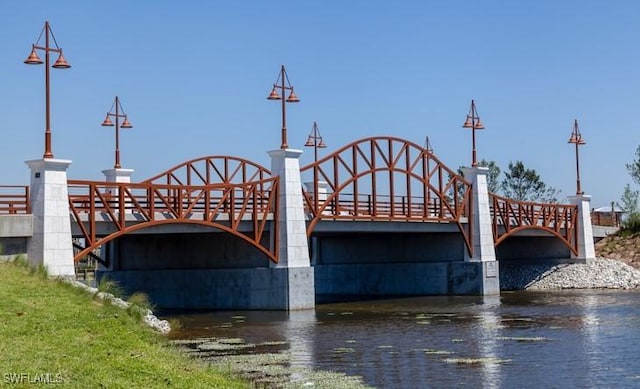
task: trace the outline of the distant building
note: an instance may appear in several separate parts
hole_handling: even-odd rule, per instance
[[[592,225],[619,227],[621,220],[623,211],[618,207],[613,204],[611,206],[607,206],[593,209],[591,214]]]

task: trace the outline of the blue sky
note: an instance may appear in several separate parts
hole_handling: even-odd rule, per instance
[[[625,184],[632,182],[625,168],[640,143],[640,128],[636,113],[640,104],[640,59],[638,55],[640,2],[632,1],[376,1],[108,1],[2,1],[0,7],[2,53],[0,57],[0,160],[3,165],[0,184],[28,184],[29,172],[23,161],[42,157],[44,125],[44,68],[22,64],[47,19],[72,69],[51,71],[53,152],[56,158],[71,159],[70,179],[103,179],[101,170],[113,167],[114,130],[99,126],[117,94],[135,128],[121,131],[121,158],[123,167],[135,169],[134,180],[143,180],[181,162],[206,155],[236,155],[269,166],[267,151],[280,147],[280,110],[278,104],[265,99],[283,63],[302,102],[288,106],[289,145],[301,150],[315,119],[330,151],[357,139],[374,135],[393,135],[422,144],[428,135],[438,158],[453,168],[471,163],[471,133],[462,126],[472,98],[476,100],[478,111],[486,129],[477,133],[478,159],[494,160],[505,170],[509,161],[522,160],[527,167],[536,169],[546,183],[569,195],[575,193],[575,159],[573,145],[566,144],[576,117],[587,144],[580,149],[582,186],[597,208],[619,199]],[[312,161],[312,150],[306,149],[301,163]]]

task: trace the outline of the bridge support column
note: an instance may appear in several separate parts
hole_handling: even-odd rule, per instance
[[[105,175],[106,182],[127,183],[131,183],[131,177],[134,171],[133,169],[115,168],[110,169],[106,169],[101,172]]]
[[[575,227],[577,231],[578,255],[571,254],[572,259],[588,261],[596,258],[590,211],[590,206],[591,196],[587,195],[574,195],[572,196],[567,196],[570,203],[577,206],[577,224]]]
[[[500,290],[499,277],[499,267],[495,253],[495,247],[489,201],[489,195],[487,181],[487,176],[489,169],[485,167],[475,166],[477,167],[466,167],[462,168],[464,177],[472,183],[472,195],[471,220],[468,221],[472,226],[471,242],[472,250],[471,256],[465,248],[465,268],[471,266],[477,269],[466,269],[481,278],[481,284],[477,294],[486,295],[492,295],[499,294]],[[472,280],[470,284],[476,284]]]
[[[281,301],[280,308],[286,310],[313,309],[315,305],[314,271],[310,265],[309,250],[303,201],[301,176],[299,165],[299,158],[303,151],[291,149],[280,149],[267,152],[271,158],[271,174],[279,177],[278,208],[278,220],[273,221],[278,224],[278,236],[274,237],[279,240],[278,263],[271,266],[272,280],[282,280],[282,284],[278,288],[283,294],[274,299]]]
[[[70,160],[51,159],[27,160],[26,163],[31,170],[30,189],[30,198],[33,217],[33,235],[28,244],[28,259],[32,266],[43,265],[51,276],[75,276],[75,271],[71,232],[67,178],[66,171],[71,162]]]

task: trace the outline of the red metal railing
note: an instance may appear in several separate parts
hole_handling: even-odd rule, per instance
[[[351,143],[315,162],[301,168],[301,172],[313,175],[312,188],[308,190],[303,188],[305,206],[312,219],[306,231],[310,235],[318,221],[323,219],[337,220],[435,221],[456,223],[463,235],[467,248],[471,251],[472,227],[462,219],[471,217],[471,185],[462,177],[438,160],[432,152],[414,143],[395,137],[371,137]],[[326,184],[327,194],[320,192],[320,182]]]
[[[245,159],[229,156],[207,156],[182,163],[143,182],[148,183],[174,185],[205,185],[221,183],[240,183],[251,182],[265,179],[271,176],[270,171],[260,165]]]
[[[29,186],[20,186],[0,185],[0,214],[27,214],[31,213],[29,191]]]
[[[518,201],[506,198],[490,193],[490,201],[494,240],[496,246],[516,232],[526,229],[538,229],[546,231],[560,238],[563,242],[576,255],[578,248],[577,231],[578,214],[577,205],[552,204]]]
[[[128,232],[154,225],[172,223],[194,223],[212,226],[229,232],[249,242],[268,256],[272,261],[277,262],[278,239],[270,243],[266,229],[269,219],[277,220],[277,207],[278,177],[238,184],[217,184],[198,186],[169,185],[146,183],[113,183],[73,180],[68,181],[70,211],[86,242],[85,249],[78,253],[75,258],[80,258],[106,242]],[[98,222],[105,222],[116,230],[103,238],[98,237]],[[277,232],[278,223],[273,223],[271,227]],[[246,226],[240,229],[241,224]],[[247,228],[247,222],[251,227]]]

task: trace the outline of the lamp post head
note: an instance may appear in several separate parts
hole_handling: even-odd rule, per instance
[[[570,137],[568,141],[569,144],[583,145],[586,144],[586,143],[581,134],[579,130],[577,119],[574,121],[574,125],[573,130]]]
[[[314,147],[315,143],[314,141],[314,137],[311,135],[309,135],[307,140],[305,144],[303,145],[306,147]]]
[[[101,125],[102,126],[114,126],[113,122],[110,119],[109,115],[108,113],[105,119]]]
[[[60,69],[67,69],[71,67],[71,65],[67,62],[62,53],[62,51],[61,50],[59,56],[56,61],[52,66],[53,68]]]
[[[292,88],[288,98],[287,97],[286,101],[292,103],[296,103],[300,101],[298,97],[296,96],[294,91],[293,88]]]
[[[129,122],[127,117],[125,116],[124,120],[120,127],[123,128],[133,128],[133,127],[130,122]]]
[[[481,121],[479,116],[477,113],[474,100],[472,100],[470,109],[465,122],[462,127],[464,128],[479,129],[483,129],[485,128]]]
[[[275,86],[274,86],[271,92],[268,96],[267,99],[270,100],[280,100],[281,98],[277,91]]]
[[[25,64],[34,65],[38,65],[43,64],[43,61],[38,56],[34,45],[30,54],[24,62]]]

